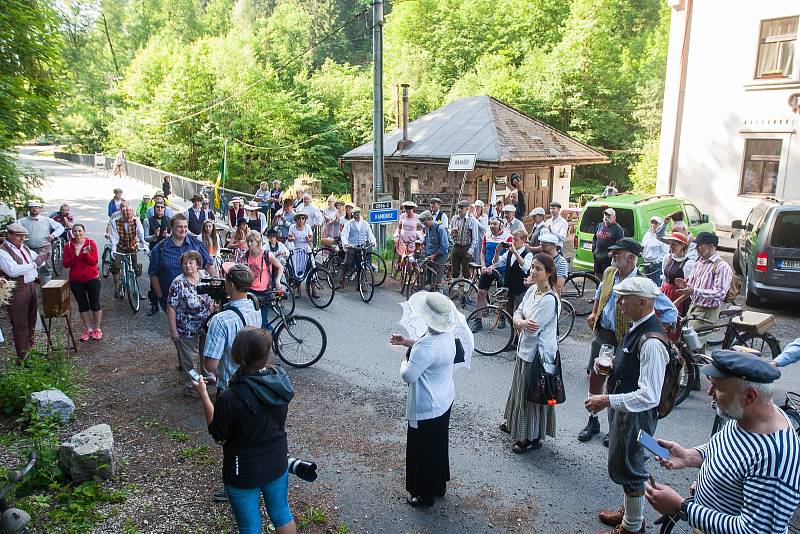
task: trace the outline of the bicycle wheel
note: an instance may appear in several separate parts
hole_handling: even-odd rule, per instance
[[[504,351],[513,342],[514,332],[512,319],[506,310],[497,306],[489,305],[480,308],[472,312],[467,319],[468,324],[472,327],[478,326],[474,324],[479,320],[480,328],[474,334],[474,345],[477,352],[484,355],[496,355]]]
[[[126,277],[127,286],[126,291],[129,304],[134,313],[138,312],[140,308],[141,295],[139,289],[138,279],[135,273],[130,267],[128,267]]]
[[[332,247],[328,246],[323,246],[315,251],[315,260],[317,264],[326,267],[328,262],[338,254]]]
[[[288,316],[293,314],[295,307],[295,296],[293,290],[286,284],[284,293],[284,297],[281,303],[284,309],[284,315]]]
[[[374,281],[374,274],[369,264],[363,262],[358,277],[358,287],[361,298],[365,303],[370,302],[373,296],[375,284]]]
[[[558,342],[561,342],[569,336],[574,325],[576,315],[574,308],[570,302],[563,300],[561,302],[561,308],[558,320]]]
[[[319,360],[326,350],[327,338],[325,331],[321,324],[312,318],[304,316],[289,316],[284,319],[274,331],[274,345],[276,353],[281,360],[288,365],[299,368],[311,366]]]
[[[567,277],[563,288],[561,294],[562,299],[569,300],[572,304],[577,316],[585,316],[591,313],[594,305],[595,293],[597,288],[600,284],[600,280],[592,273],[584,272],[574,272]]]
[[[335,255],[328,259],[328,261],[323,266],[331,275],[335,281],[338,280],[342,267],[343,259],[340,255]]]
[[[375,252],[370,252],[370,261],[373,273],[374,286],[378,287],[384,283],[387,275],[387,268],[385,260],[380,255]]]
[[[728,346],[722,346],[728,349],[735,345],[743,345],[759,351],[764,359],[771,360],[777,357],[781,352],[779,341],[771,333],[757,334],[753,334],[742,332],[738,332],[735,340]]]
[[[473,311],[476,307],[478,289],[476,285],[469,280],[465,279],[456,279],[448,286],[448,297],[455,303],[457,307],[465,311]]]
[[[306,281],[306,288],[307,294],[312,304],[316,307],[322,309],[330,305],[335,295],[335,280],[328,271],[320,267],[315,267],[307,274]]]
[[[800,413],[793,408],[789,406],[782,406],[781,408],[789,419],[792,425],[793,429],[796,434],[800,435]]]
[[[675,516],[663,516],[655,521],[655,524],[660,526],[659,534],[691,534],[694,532],[692,527],[687,523],[682,521]]]
[[[681,368],[679,374],[679,382],[678,389],[675,400],[675,407],[683,402],[690,394],[699,378],[698,372],[698,368],[693,359],[688,353],[683,353],[678,356],[681,361]]]
[[[51,260],[51,264],[53,273],[56,277],[60,276],[62,264],[63,244],[54,243],[52,247]],[[56,239],[60,241],[60,237]]]
[[[101,273],[103,278],[107,278],[110,273],[110,268],[112,264],[111,255],[111,251],[109,248],[105,248],[102,255],[101,266]]]

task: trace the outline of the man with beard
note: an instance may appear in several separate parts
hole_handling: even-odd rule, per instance
[[[598,356],[602,345],[609,345],[615,350],[627,332],[632,321],[617,304],[617,293],[612,290],[615,285],[626,279],[639,276],[636,266],[637,260],[642,253],[642,246],[631,238],[621,238],[617,244],[610,247],[612,260],[611,265],[604,273],[595,295],[593,311],[587,318],[587,322],[594,334],[587,369],[589,377],[589,395],[602,394],[605,377],[594,372],[594,361]],[[662,323],[672,326],[677,320],[677,309],[668,297],[659,291],[654,304],[656,313]],[[600,431],[599,418],[594,414],[590,414],[588,423],[578,436],[578,441],[587,442]],[[608,436],[603,440],[607,444]]]
[[[705,444],[688,450],[671,441],[657,440],[670,453],[668,458],[655,458],[667,469],[699,468],[694,496],[686,499],[669,486],[662,484],[647,484],[646,499],[661,514],[676,516],[698,532],[726,534],[745,532],[778,533],[785,532],[800,500],[800,442],[788,418],[773,403],[774,383],[782,373],[766,361],[746,353],[729,350],[717,350],[712,353],[712,363],[704,366],[701,371],[709,377],[708,393],[716,402],[718,415],[731,419]]]

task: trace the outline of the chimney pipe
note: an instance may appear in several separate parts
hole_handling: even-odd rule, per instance
[[[412,142],[408,137],[408,124],[409,120],[408,99],[408,92],[409,84],[401,84],[402,92],[402,138],[397,147],[398,150],[403,150],[412,144]]]

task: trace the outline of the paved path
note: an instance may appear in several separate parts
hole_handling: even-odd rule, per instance
[[[399,473],[384,473],[348,466],[345,458],[325,457],[328,463],[343,461],[342,469],[327,469],[320,478],[335,485],[341,518],[359,531],[485,532],[497,530],[488,517],[464,512],[477,499],[506,514],[518,509],[529,511],[532,519],[513,530],[551,532],[594,532],[602,527],[594,517],[599,507],[619,507],[622,497],[621,489],[610,483],[606,475],[606,451],[598,440],[582,445],[574,438],[587,419],[582,403],[586,386],[583,371],[589,348],[587,329],[583,324],[561,347],[568,397],[567,404],[558,407],[558,439],[546,441],[542,450],[523,456],[512,455],[508,441],[497,431],[513,372],[514,356],[509,353],[496,357],[474,356],[472,370],[456,374],[457,395],[452,414],[451,469],[453,480],[445,500],[427,512],[410,511],[398,498],[402,488],[387,492],[387,483],[395,484]],[[314,368],[291,372],[297,377],[317,381],[330,380],[349,384],[359,402],[352,408],[381,414],[387,401],[399,403],[390,410],[397,417],[396,432],[384,438],[394,444],[391,461],[404,455],[402,421],[404,388],[398,377],[400,351],[388,345],[389,334],[399,331],[397,323],[401,315],[399,294],[392,287],[379,288],[371,304],[363,304],[353,289],[338,294],[328,310],[310,309],[304,296],[297,304],[300,310],[319,319],[327,330],[329,351]],[[53,178],[42,190],[48,209],[56,209],[61,202],[70,202],[77,219],[87,224],[90,236],[102,243],[106,206],[114,186],[122,186],[127,198],[140,198],[150,187],[132,180],[117,180],[53,160],[21,156]],[[714,416],[703,392],[697,392],[659,425],[657,434],[690,445],[705,442]],[[654,477],[684,492],[692,478],[692,472],[669,472],[655,466]],[[780,386],[797,388],[800,369],[788,369]],[[797,332],[797,317],[781,317],[780,322],[795,325],[786,331]],[[649,507],[646,512],[649,522],[657,517]],[[321,425],[320,434],[329,431]]]

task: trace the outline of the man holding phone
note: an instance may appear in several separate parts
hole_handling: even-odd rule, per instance
[[[613,290],[623,311],[633,322],[617,348],[607,383],[614,385],[614,394],[591,395],[584,403],[590,413],[595,414],[609,407],[609,445],[608,472],[612,481],[624,488],[624,507],[618,511],[603,510],[599,514],[600,522],[617,528],[607,534],[623,534],[644,532],[644,496],[647,477],[645,451],[638,441],[640,430],[651,435],[655,432],[657,421],[656,409],[659,405],[666,367],[669,361],[669,353],[663,341],[666,335],[654,308],[654,301],[660,294],[658,287],[649,279],[636,276],[625,279],[614,286]]]
[[[699,468],[696,489],[692,499],[685,499],[668,485],[649,483],[646,492],[647,501],[660,513],[675,516],[688,523],[697,532],[732,534],[742,532],[776,533],[785,532],[800,500],[800,441],[788,419],[773,403],[774,382],[780,378],[781,372],[766,361],[747,353],[728,350],[717,350],[712,353],[712,362],[701,369],[711,383],[707,393],[716,401],[718,415],[730,419],[707,443],[698,447],[685,449],[673,441],[657,440],[669,452],[669,458],[656,458],[667,469]]]

